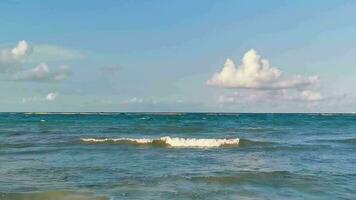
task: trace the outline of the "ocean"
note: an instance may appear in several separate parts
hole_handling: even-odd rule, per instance
[[[356,114],[281,114],[173,113],[0,113],[0,200],[39,200],[130,199],[228,199],[254,200],[260,199],[356,199]]]

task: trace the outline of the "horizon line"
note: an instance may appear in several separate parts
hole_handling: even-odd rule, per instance
[[[111,113],[115,113],[119,114],[120,113],[125,114],[123,113],[144,114],[356,114],[356,112],[202,112],[198,112],[190,111],[186,112],[182,111],[77,111],[67,111],[63,112],[59,111],[40,112],[34,111],[35,112],[29,111],[0,111],[0,114],[12,113],[19,114],[90,114]]]

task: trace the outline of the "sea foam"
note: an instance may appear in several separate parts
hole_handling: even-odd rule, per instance
[[[190,138],[186,138],[172,137],[166,136],[157,139],[153,139],[143,138],[139,139],[129,138],[81,138],[81,141],[89,143],[111,143],[124,144],[143,145],[166,146],[171,147],[175,147],[198,148],[209,148],[214,147],[233,146],[239,144],[239,138],[229,139],[204,139]]]

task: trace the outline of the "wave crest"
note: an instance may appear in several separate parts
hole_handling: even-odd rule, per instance
[[[81,141],[88,143],[95,143],[118,144],[122,144],[143,145],[162,146],[167,147],[177,147],[200,148],[223,147],[231,146],[235,146],[239,144],[239,138],[231,139],[204,139],[190,138],[186,138],[172,137],[166,136],[156,139],[151,139],[143,138],[139,139],[127,138],[81,138]]]

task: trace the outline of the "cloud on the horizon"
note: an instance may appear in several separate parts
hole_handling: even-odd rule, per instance
[[[29,97],[24,97],[21,99],[21,103],[24,104],[31,103],[29,104],[38,103],[42,103],[46,101],[52,101],[56,100],[59,94],[58,92],[51,92],[45,95],[44,96],[40,95]]]
[[[222,87],[227,88],[262,89],[264,90],[271,89],[304,88],[315,84],[319,82],[319,76],[313,76],[305,78],[299,75],[292,76],[288,77],[283,75],[281,71],[278,68],[271,66],[268,60],[264,59],[253,49],[246,52],[242,59],[242,64],[237,68],[235,64],[231,59],[227,59],[221,71],[214,74],[212,78],[207,81],[207,85]]]
[[[236,91],[232,94],[222,95],[219,96],[218,101],[221,104],[225,104],[246,103],[250,103],[273,102],[284,102],[288,101],[289,102],[314,103],[318,103],[326,99],[318,92],[308,90],[300,91],[293,91],[284,89],[282,90],[258,90],[254,91],[248,90]]]
[[[319,101],[324,99],[324,97],[318,92],[313,91],[309,90],[305,90],[300,93],[300,95],[302,100],[311,101]]]
[[[71,73],[71,71],[69,67],[65,65],[59,67],[58,69],[52,70],[49,67],[46,63],[40,63],[40,64],[33,68],[21,71],[16,73],[12,76],[12,80],[19,81],[61,81],[67,78]]]
[[[57,92],[52,92],[48,94],[47,95],[45,99],[48,101],[53,101],[57,98],[58,94]]]
[[[142,98],[134,97],[128,100],[122,102],[124,103],[127,104],[135,104],[139,103],[139,104],[144,102],[144,100]]]

